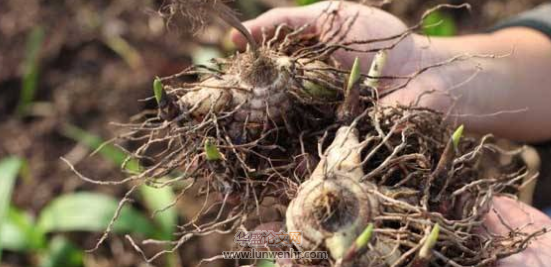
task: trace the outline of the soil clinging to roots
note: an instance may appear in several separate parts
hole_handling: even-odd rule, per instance
[[[270,39],[266,36],[257,44],[252,40],[248,51],[227,58],[215,59],[216,67],[196,66],[155,82],[155,97],[159,105],[158,112],[145,112],[124,126],[131,130],[120,139],[141,141],[142,145],[129,153],[128,159],[137,159],[141,164],[141,172],[131,173],[124,181],[96,183],[107,184],[132,183],[132,188],[121,203],[121,208],[138,185],[145,184],[156,187],[171,186],[180,190],[178,198],[193,191],[203,203],[198,213],[179,228],[178,241],[166,241],[172,248],[144,258],[150,262],[164,254],[173,252],[190,239],[215,233],[233,235],[236,230],[251,231],[264,228],[263,215],[277,212],[282,218],[279,224],[282,230],[302,232],[303,242],[293,249],[328,251],[330,258],[322,260],[277,260],[279,265],[331,266],[492,266],[500,259],[524,250],[533,238],[545,232],[525,233],[513,229],[507,236],[495,236],[484,230],[483,219],[490,209],[492,197],[503,194],[514,196],[529,172],[518,162],[513,162],[492,176],[485,175],[484,156],[489,153],[511,153],[493,145],[491,135],[480,138],[462,137],[461,130],[452,130],[439,112],[419,107],[382,107],[377,105],[378,94],[372,77],[341,68],[331,57],[335,51],[358,44],[394,41],[393,45],[365,53],[392,53],[392,47],[412,32],[416,27],[390,38],[343,43],[342,38],[356,18],[350,17],[341,29],[331,23],[339,13],[336,9],[324,12],[318,20],[328,25],[328,31],[319,37],[304,33],[306,27],[292,28],[281,24]],[[359,245],[355,240],[369,227],[373,229],[367,244]],[[234,22],[229,14],[218,15],[236,28]],[[129,238],[133,246],[143,254],[140,244]],[[177,17],[178,5],[173,5],[170,10]],[[191,77],[198,77],[196,82],[183,82]],[[218,1],[205,1],[213,5],[224,5]],[[204,261],[216,260],[223,257],[215,257]],[[100,242],[108,236],[109,228]],[[406,79],[414,79],[420,72]],[[186,1],[173,1],[179,5]]]

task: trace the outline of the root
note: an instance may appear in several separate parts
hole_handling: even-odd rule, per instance
[[[100,246],[108,237],[111,231],[113,226],[120,214],[125,204],[133,201],[130,197],[131,194],[141,185],[139,184],[130,188],[127,192],[124,197],[119,203],[117,208],[115,212],[106,229],[94,247],[90,249],[86,250],[86,252],[93,252],[97,250]]]
[[[115,140],[140,142],[139,146],[132,150],[123,149],[128,155],[122,168],[131,160],[139,162],[139,171],[120,181],[97,181],[81,175],[68,160],[61,158],[81,180],[99,185],[116,186],[131,182],[133,186],[125,195],[107,229],[92,251],[97,249],[107,237],[121,209],[130,199],[137,186],[170,187],[186,182],[174,201],[164,208],[153,212],[153,216],[174,205],[186,194],[197,192],[199,211],[178,228],[176,241],[148,240],[138,243],[130,236],[126,236],[132,247],[149,263],[168,253],[173,253],[189,240],[216,233],[229,235],[238,229],[251,230],[261,221],[267,203],[284,206],[297,197],[302,185],[313,175],[316,166],[327,159],[326,153],[344,122],[336,115],[345,98],[346,78],[352,73],[337,66],[331,58],[336,50],[370,53],[390,50],[422,26],[421,22],[394,36],[370,40],[342,41],[358,17],[353,16],[337,24],[338,9],[328,8],[320,17],[323,33],[315,38],[304,34],[307,25],[294,29],[286,25],[278,25],[272,38],[265,37],[260,45],[250,41],[254,52],[217,60],[220,70],[197,65],[158,80],[163,84],[157,114],[147,112],[136,117],[136,122],[116,125],[129,130]],[[358,255],[358,261],[367,257],[379,266],[413,266],[428,232],[437,224],[441,227],[440,235],[432,250],[433,256],[426,266],[492,266],[496,261],[525,249],[533,238],[546,233],[546,229],[528,234],[512,228],[508,236],[497,236],[487,232],[481,233],[484,218],[490,211],[491,198],[500,195],[513,195],[525,184],[531,180],[522,163],[517,161],[501,167],[492,177],[485,177],[481,162],[488,153],[515,154],[519,151],[505,151],[491,143],[491,135],[479,139],[464,137],[456,148],[451,146],[452,130],[443,121],[446,116],[453,116],[414,106],[382,107],[376,103],[379,98],[406,87],[410,82],[426,71],[473,58],[497,58],[493,55],[459,55],[445,61],[423,68],[408,76],[377,76],[361,75],[361,79],[390,79],[404,81],[399,85],[379,91],[361,82],[357,82],[359,115],[348,120],[350,129],[358,130],[359,144],[349,151],[359,151],[360,159],[349,171],[362,170],[356,184],[371,185],[366,191],[377,199],[377,213],[372,220],[375,226],[376,240],[384,240],[389,248],[385,253]],[[206,12],[210,12],[215,1],[173,0],[161,12],[168,15],[168,23],[181,12],[194,23],[192,29],[206,23]],[[146,255],[143,246],[161,244],[168,248],[150,256]],[[426,12],[423,17],[440,8],[466,8],[467,4],[458,6],[440,5]],[[325,219],[336,210],[326,198],[327,213],[317,216]],[[181,7],[183,3],[201,5],[197,10]],[[293,264],[311,267],[314,263],[295,260]],[[315,263],[325,266],[336,266],[335,262],[327,260]],[[383,44],[379,47],[360,49],[356,45]],[[183,80],[200,75],[199,81],[188,83]],[[197,94],[193,101],[185,102],[186,97]],[[221,257],[215,256],[200,263],[216,260]],[[268,91],[285,88],[284,93]]]

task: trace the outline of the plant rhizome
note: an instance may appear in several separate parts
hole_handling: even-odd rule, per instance
[[[486,176],[483,158],[488,152],[507,153],[493,144],[491,135],[480,138],[462,137],[460,130],[454,133],[439,112],[414,106],[378,107],[378,80],[393,77],[378,77],[388,52],[420,26],[415,26],[400,34],[377,40],[343,41],[356,17],[340,18],[337,2],[330,6],[313,22],[323,26],[324,32],[316,35],[307,32],[308,25],[297,28],[279,24],[271,36],[264,35],[261,41],[256,42],[227,6],[220,1],[173,0],[166,9],[171,18],[184,15],[196,23],[214,14],[241,32],[249,42],[247,51],[225,58],[212,59],[217,67],[194,66],[172,76],[159,78],[155,83],[155,97],[159,107],[156,115],[139,116],[138,121],[127,125],[132,130],[120,139],[142,140],[142,145],[129,154],[129,159],[139,160],[143,169],[122,181],[159,187],[172,186],[180,191],[178,198],[193,192],[202,207],[195,216],[179,227],[179,241],[166,241],[174,248],[146,258],[149,262],[179,247],[189,239],[215,233],[232,234],[237,229],[250,231],[263,228],[266,213],[279,214],[279,228],[288,231],[301,231],[304,243],[294,249],[329,251],[330,258],[322,260],[295,260],[278,264],[369,266],[491,266],[500,259],[525,249],[530,240],[543,232],[529,233],[513,230],[506,236],[494,236],[483,228],[483,219],[490,211],[492,197],[501,194],[514,195],[527,177],[527,169],[518,160]],[[340,49],[377,54],[374,67],[368,75],[360,73],[357,65],[351,70],[343,69],[331,56]],[[354,241],[370,225],[374,231],[365,245]],[[416,78],[419,73],[403,78],[405,83]],[[360,51],[358,44],[370,48]],[[136,250],[141,247],[132,240]]]

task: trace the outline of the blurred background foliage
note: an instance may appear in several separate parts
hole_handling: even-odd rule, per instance
[[[189,220],[197,206],[192,196],[184,197],[173,208],[163,209],[174,201],[180,188],[156,188],[142,184],[133,197],[137,200],[123,209],[113,228],[114,233],[95,253],[85,253],[86,249],[92,248],[110,222],[112,216],[129,186],[97,186],[80,180],[60,158],[69,160],[85,175],[100,180],[119,180],[125,173],[140,171],[140,162],[128,161],[122,171],[120,167],[127,155],[115,145],[106,145],[90,156],[103,142],[120,134],[124,130],[108,123],[128,121],[131,116],[156,105],[152,99],[140,101],[151,96],[151,83],[155,77],[176,73],[193,63],[207,65],[210,59],[234,53],[233,47],[226,37],[228,30],[224,24],[214,23],[195,36],[185,32],[186,25],[166,25],[157,12],[163,0],[108,1],[63,0],[55,1],[31,0],[1,0],[0,5],[0,267],[29,266],[53,267],[102,266],[147,266],[123,238],[125,233],[141,239],[154,238],[172,240],[176,226]],[[383,8],[411,24],[415,23],[425,9],[440,3],[460,4],[466,1],[473,5],[472,11],[458,10],[434,12],[423,23],[423,34],[437,36],[447,36],[484,30],[499,20],[539,4],[542,0],[497,0],[445,1],[397,0]],[[192,241],[177,252],[155,262],[154,266],[195,266],[200,259],[217,255],[228,241],[219,235]],[[250,19],[273,7],[312,4],[317,0],[237,0],[231,4],[244,19]],[[128,142],[121,145],[132,149],[137,143]],[[379,4],[384,1],[372,0],[369,4]]]

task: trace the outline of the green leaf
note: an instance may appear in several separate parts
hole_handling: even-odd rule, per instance
[[[0,244],[2,244],[4,250],[19,251],[27,251],[31,249],[31,244],[29,244],[30,238],[27,234],[26,229],[29,222],[32,224],[31,218],[22,214],[20,218],[12,218],[13,215],[8,212],[7,216],[4,217],[4,221],[0,228]],[[19,223],[15,221],[19,219]]]
[[[51,232],[74,231],[103,232],[107,227],[118,206],[118,201],[110,196],[96,193],[84,192],[63,195],[53,200],[41,211],[37,225],[43,231],[47,233]],[[113,226],[113,231],[120,233],[140,233],[146,236],[152,236],[155,229],[153,225],[140,213],[129,206],[125,206]]]
[[[56,236],[50,241],[49,248],[46,254],[41,258],[40,267],[57,267],[61,266],[66,267],[77,267],[84,266],[84,252],[64,237],[60,236]]]
[[[139,189],[146,206],[152,212],[160,211],[156,213],[154,218],[156,222],[162,229],[162,238],[166,240],[172,240],[174,231],[177,224],[177,214],[175,206],[165,209],[167,207],[173,203],[176,197],[171,187],[166,186],[161,188],[156,188],[144,185],[139,188]]]
[[[434,247],[435,246],[439,236],[440,227],[438,223],[436,224],[435,224],[429,235],[426,239],[425,242],[421,248],[419,252],[419,257],[423,259],[426,259],[430,257],[431,253],[431,251]]]
[[[160,79],[157,77],[154,81],[153,85],[154,93],[155,98],[158,104],[160,104],[163,96],[163,85]]]
[[[123,151],[116,147],[110,144],[104,145],[104,140],[97,136],[89,133],[73,125],[66,125],[63,129],[63,134],[68,137],[85,145],[91,149],[95,150],[102,146],[98,153],[115,164],[118,165],[122,165],[127,156]],[[139,172],[141,168],[137,160],[130,160],[125,166],[128,171],[135,172]]]
[[[0,228],[0,242],[6,251],[7,250],[21,252],[34,250],[38,250],[44,248],[46,244],[45,240],[45,236],[39,229],[35,227],[32,217],[24,212],[13,207],[11,207],[5,217],[5,221]]]
[[[360,249],[366,246],[369,242],[372,236],[374,226],[373,223],[370,223],[362,233],[356,240],[356,249]]]
[[[42,27],[37,26],[28,34],[25,53],[25,58],[23,62],[23,74],[22,85],[19,102],[17,108],[17,115],[25,115],[28,110],[28,108],[32,102],[34,97],[38,81],[39,69],[39,57],[41,48],[44,41],[45,33]]]
[[[438,10],[431,13],[424,19],[423,24],[423,30],[426,35],[433,36],[451,36],[456,35],[457,30],[455,21],[452,16],[444,12]]]
[[[452,135],[452,141],[455,149],[457,150],[460,140],[463,135],[464,127],[464,125],[460,125],[454,132]]]
[[[353,63],[352,67],[348,81],[347,86],[347,91],[348,93],[353,86],[354,86],[361,76],[361,73],[359,61],[358,57],[356,57]]]
[[[319,0],[296,0],[296,4],[300,6],[303,6],[312,4],[321,1]]]
[[[0,227],[4,224],[5,216],[10,205],[12,193],[18,173],[22,166],[24,162],[20,159],[15,157],[4,158],[0,163]],[[0,243],[0,261],[1,259],[2,243]],[[2,238],[0,236],[0,241]]]
[[[206,155],[206,159],[209,161],[213,161],[222,159],[221,153],[219,151],[215,144],[214,145],[210,139],[207,139],[205,143],[204,148]]]

